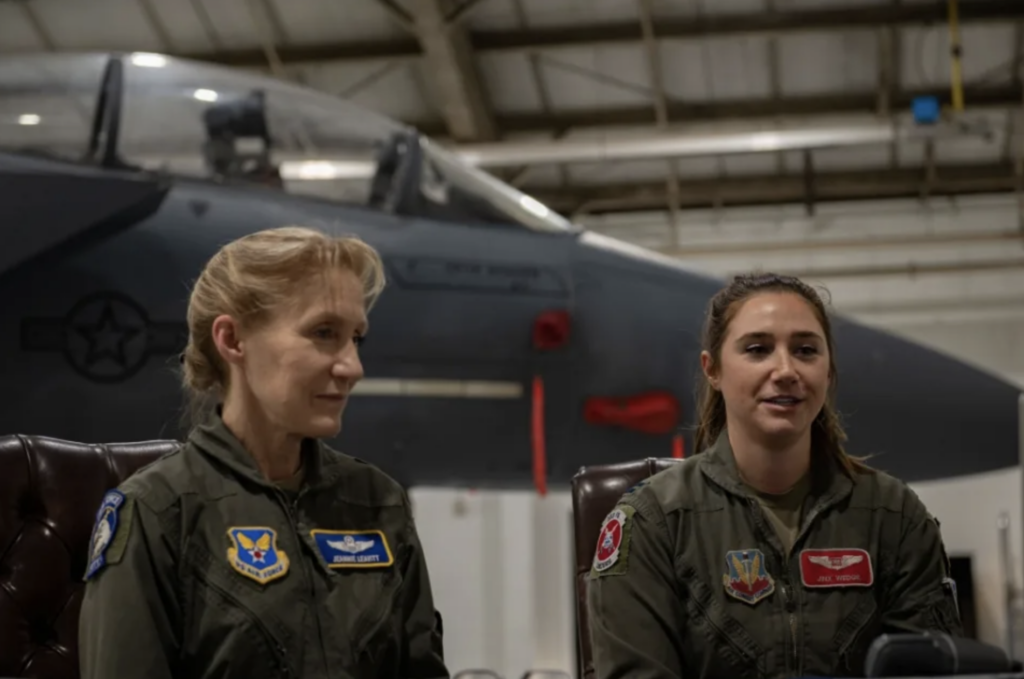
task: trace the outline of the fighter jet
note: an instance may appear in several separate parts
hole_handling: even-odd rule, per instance
[[[184,321],[189,285],[218,246],[254,230],[296,223],[359,236],[380,250],[387,266],[388,288],[371,315],[372,330],[362,354],[367,377],[356,389],[335,447],[381,466],[404,484],[496,488],[565,486],[580,466],[691,453],[700,330],[707,300],[724,283],[681,262],[577,227],[535,200],[465,162],[416,131],[322,92],[261,76],[152,54],[13,57],[0,63],[0,120],[15,118],[21,125],[0,127],[0,365],[4,389],[0,433],[36,434],[86,442],[181,438],[187,430],[179,357],[188,336]],[[840,317],[835,321],[841,372],[840,399],[854,454],[872,454],[874,463],[910,481],[1010,467],[1018,462],[1018,388],[935,352]]]

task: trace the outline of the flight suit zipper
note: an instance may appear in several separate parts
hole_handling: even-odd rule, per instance
[[[800,668],[797,638],[797,621],[795,611],[797,603],[791,587],[783,584],[782,589],[785,607],[788,614],[789,624],[791,635],[791,659],[793,663],[791,673],[800,674]]]
[[[318,610],[314,575],[307,559],[303,558],[303,572],[308,581],[309,592],[310,610],[316,626],[321,655],[326,669],[327,661],[322,626]],[[292,532],[298,541],[302,550],[303,538],[299,531],[295,517],[298,512],[298,502],[305,490],[303,488],[291,502],[281,491],[276,491],[282,504]]]
[[[763,511],[757,501],[748,497],[747,502],[751,509],[756,527],[762,533],[762,537],[775,547],[778,554],[782,556],[781,561],[783,566],[786,580],[779,584],[783,600],[783,607],[789,622],[791,653],[786,657],[787,674],[796,675],[800,673],[800,665],[799,648],[797,642],[797,621],[796,610],[798,602],[792,587],[789,583],[789,570],[788,555],[782,549],[782,545],[774,543],[777,538],[775,533],[770,527],[765,525]],[[806,521],[794,542],[794,547],[798,543],[807,524]]]

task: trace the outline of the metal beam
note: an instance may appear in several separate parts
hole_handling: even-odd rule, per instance
[[[207,39],[215,53],[220,53],[223,49],[223,41],[205,6],[204,7],[201,0],[190,0],[190,4],[195,15],[200,24]]]
[[[865,114],[875,115],[877,107],[877,93],[872,90],[859,93],[841,93],[784,98],[776,100],[762,98],[721,102],[714,101],[677,103],[667,102],[668,118],[689,123],[754,120],[771,121],[780,118],[825,115]],[[634,107],[561,111],[554,113],[539,112],[499,114],[496,121],[503,132],[548,132],[557,129],[616,126],[648,126],[657,124],[656,114],[649,105]],[[1021,85],[1006,85],[995,87],[965,88],[971,111],[992,108],[1002,109],[1019,106],[1024,90]],[[932,89],[901,92],[891,96],[890,105],[896,110],[908,110],[913,99],[922,95],[935,95],[942,102],[948,102],[949,93]],[[426,134],[436,136],[445,134],[444,126],[435,121],[406,121]]]
[[[702,37],[818,31],[846,31],[859,28],[898,27],[926,24],[945,24],[947,16],[944,2],[872,7],[843,7],[839,8],[685,18],[659,17],[657,28],[659,40]],[[634,20],[596,25],[578,25],[509,30],[478,30],[468,33],[468,41],[476,52],[517,52],[609,44],[638,43],[643,40],[642,28]],[[290,47],[281,53],[281,59],[288,63],[349,60],[420,58],[424,53],[416,39],[369,39],[356,42],[332,42]],[[974,0],[961,6],[959,19],[961,24],[1018,20],[1024,18],[1024,4],[1018,0]],[[193,53],[180,55],[235,66],[260,66],[264,58],[259,49],[239,49],[218,53]],[[418,6],[424,0],[418,0],[411,5]]]
[[[872,28],[886,25],[899,27],[926,24],[945,24],[948,17],[945,1],[924,4],[868,7],[852,7],[728,15],[724,14],[692,17],[661,17],[658,21],[659,39],[688,39],[695,38],[825,31],[843,31]],[[631,22],[536,29],[527,34],[505,31],[479,31],[473,33],[474,46],[489,51],[514,51],[640,42],[643,38],[638,26]],[[974,0],[960,7],[959,23],[1004,21],[1024,17],[1024,5],[1018,0]]]
[[[1010,247],[1024,243],[1024,236],[1015,231],[980,232],[960,231],[949,233],[930,233],[919,235],[847,238],[788,240],[761,238],[755,241],[659,248],[660,252],[671,256],[692,258],[730,256],[747,254],[784,253],[815,251],[866,250],[923,247],[941,245],[956,245],[965,246],[989,243],[1006,244]]]
[[[39,40],[48,51],[57,51],[58,49],[51,33],[48,27],[38,15],[33,7],[26,2],[17,2],[13,4],[20,9],[27,22],[31,25],[34,32]]]
[[[1020,21],[1016,25],[1014,43],[1014,54],[1013,65],[1011,69],[1011,77],[1013,83],[1024,90],[1024,21]],[[1016,132],[1015,125],[1022,116],[1022,110],[1024,110],[1024,101],[1020,101],[1021,111],[1012,106],[1006,113],[1006,119],[1004,153],[1004,159],[1009,160],[1015,157],[1014,140]]]
[[[768,38],[767,42],[768,64],[770,87],[770,96],[773,102],[778,102],[782,96],[782,74],[780,66],[779,38],[773,35]],[[780,152],[776,154],[776,166],[778,174],[783,174],[787,171],[784,153]],[[777,11],[775,0],[766,0],[766,11],[773,13]]]
[[[655,35],[652,0],[638,0],[638,8],[652,88],[654,92],[653,107],[659,129],[665,129],[669,126],[668,105],[668,97],[664,87],[660,48]],[[673,158],[666,161],[667,168],[666,189],[668,200],[668,209],[675,242],[679,226],[678,218],[679,206],[679,174],[677,164]]]
[[[806,197],[805,177],[801,174],[791,174],[783,176],[773,176],[694,179],[681,181],[680,204],[685,209],[698,209],[727,206],[802,204]],[[601,185],[555,189],[524,187],[524,191],[556,211],[570,213],[584,205],[588,213],[653,210],[663,210],[667,196],[664,182],[639,184]],[[897,198],[919,198],[925,178],[925,169],[919,167],[894,170],[868,170],[816,174],[814,181],[814,198],[817,203],[847,200],[863,200]],[[928,188],[931,196],[942,196],[1011,192],[1015,189],[1014,166],[1008,163],[993,165],[955,165],[936,168],[933,179]]]
[[[791,269],[787,267],[776,267],[780,272],[803,279],[842,278],[849,278],[873,276],[912,276],[946,274],[979,273],[997,271],[1012,271],[1024,269],[1024,257],[1015,259],[973,260],[962,262],[916,263],[884,265],[874,265],[828,268],[800,269]]]
[[[452,9],[445,0],[417,0],[412,4],[411,15],[416,33],[426,58],[426,75],[435,93],[446,124],[448,136],[457,141],[492,141],[498,137],[498,128],[486,97],[484,88],[474,63],[474,57],[466,30],[462,25],[448,21],[446,17]]]
[[[160,49],[166,51],[173,51],[175,43],[168,28],[164,25],[155,9],[153,0],[137,0],[145,20],[156,37],[160,45]]]

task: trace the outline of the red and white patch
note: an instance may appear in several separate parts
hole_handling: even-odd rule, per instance
[[[622,510],[617,508],[608,515],[603,524],[598,538],[593,565],[594,570],[600,572],[612,567],[618,560],[623,539],[623,534],[627,517],[626,513]]]
[[[870,587],[873,583],[873,570],[870,554],[862,549],[838,549],[807,549],[800,552],[800,566],[802,582],[805,587]]]

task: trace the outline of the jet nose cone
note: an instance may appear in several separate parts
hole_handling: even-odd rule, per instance
[[[923,346],[847,320],[837,319],[835,327],[839,383],[837,404],[849,438],[846,448],[851,454],[874,456],[867,462],[906,481],[921,481],[990,471],[1018,465],[1020,430],[1019,414],[1021,389],[1005,380]]]

